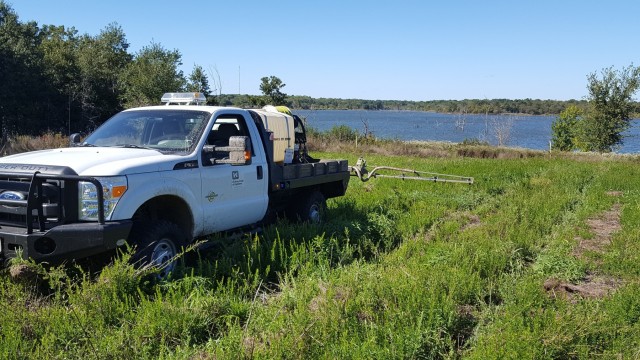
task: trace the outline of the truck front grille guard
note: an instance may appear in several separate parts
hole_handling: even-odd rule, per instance
[[[100,182],[94,178],[70,175],[47,175],[36,171],[31,177],[30,184],[26,200],[16,200],[0,199],[0,205],[15,207],[26,207],[26,222],[27,234],[32,234],[34,221],[33,216],[33,210],[37,211],[39,231],[46,231],[45,222],[44,209],[43,184],[48,180],[56,180],[71,181],[76,183],[83,182],[87,182],[91,183],[96,187],[98,204],[98,221],[101,225],[105,223],[104,206],[104,195],[102,186]],[[2,174],[3,177],[12,178],[25,178],[25,174]],[[64,199],[59,199],[60,203]]]

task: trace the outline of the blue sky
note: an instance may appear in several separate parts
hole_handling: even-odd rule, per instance
[[[178,49],[182,55],[184,73],[189,75],[195,63],[220,76],[223,93],[239,93],[259,94],[260,77],[276,75],[287,85],[281,90],[290,95],[306,95],[314,97],[403,100],[492,99],[583,99],[586,95],[587,75],[611,66],[618,69],[631,65],[640,65],[639,27],[640,1],[498,0],[473,1],[469,0],[430,1],[426,0],[366,1],[333,0],[317,1],[261,1],[73,0],[4,0],[11,5],[23,22],[72,26],[82,33],[96,35],[109,24],[115,22],[124,29],[132,54],[155,41],[167,49]]]

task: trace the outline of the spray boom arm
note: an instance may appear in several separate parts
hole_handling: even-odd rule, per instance
[[[373,178],[393,178],[405,180],[416,180],[438,182],[445,182],[456,183],[473,184],[474,180],[473,177],[466,177],[454,175],[434,173],[386,166],[376,166],[370,172],[366,168],[366,160],[362,158],[359,158],[355,165],[349,167],[352,176],[357,176],[361,181],[365,182]],[[379,173],[383,171],[392,172],[391,174]]]

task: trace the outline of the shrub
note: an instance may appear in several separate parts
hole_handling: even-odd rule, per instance
[[[2,144],[1,151],[2,156],[10,155],[30,151],[48,149],[66,147],[70,143],[67,137],[59,133],[48,132],[40,136],[32,137],[34,136],[20,135],[12,136],[7,139],[6,143]]]
[[[555,150],[566,151],[571,151],[576,147],[575,138],[578,124],[582,115],[581,111],[576,105],[571,105],[561,112],[557,119],[552,123],[552,137],[551,148]]]
[[[359,135],[358,131],[351,128],[345,125],[338,125],[333,127],[325,133],[327,138],[328,136],[328,140],[343,141],[355,141]]]

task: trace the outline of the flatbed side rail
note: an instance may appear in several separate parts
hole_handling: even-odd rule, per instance
[[[104,205],[104,192],[101,184],[96,178],[74,175],[47,175],[37,171],[30,175],[11,173],[0,173],[0,177],[8,179],[31,179],[26,200],[0,199],[0,205],[15,207],[26,207],[26,226],[28,235],[33,233],[33,212],[36,211],[38,216],[38,225],[40,231],[45,231],[45,220],[43,206],[44,206],[43,185],[47,180],[56,180],[77,182],[88,182],[92,184],[96,187],[98,204],[98,221],[101,225],[105,223]],[[58,200],[62,202],[63,198]]]

